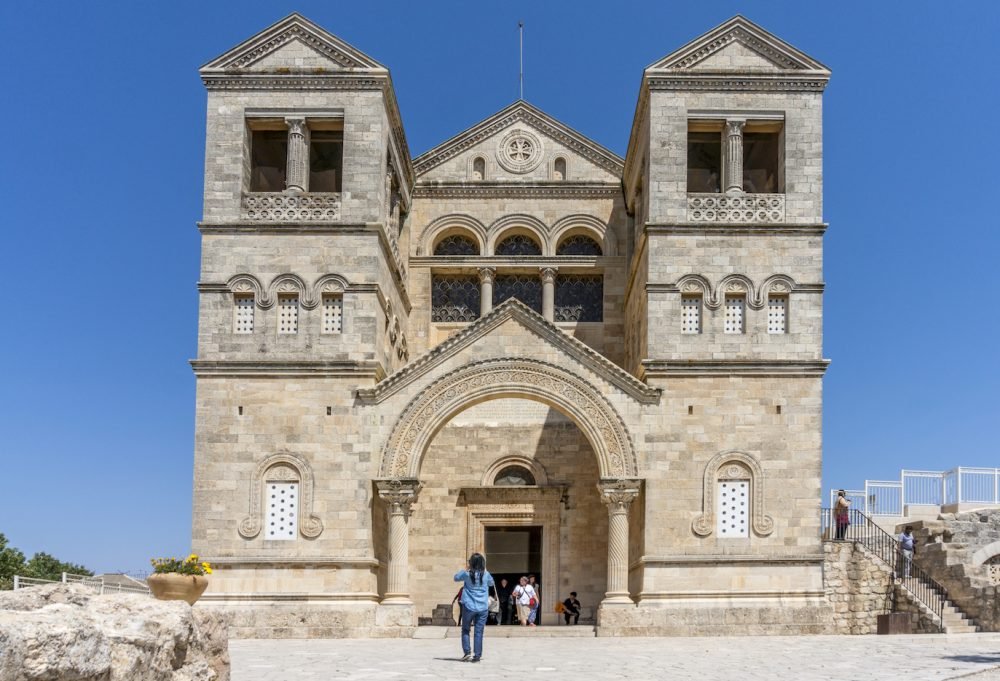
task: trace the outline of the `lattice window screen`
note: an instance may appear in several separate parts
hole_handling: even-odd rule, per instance
[[[254,295],[236,295],[234,298],[235,307],[234,318],[234,332],[238,334],[249,334],[253,332],[254,324]]]
[[[279,297],[279,323],[278,334],[293,334],[297,333],[298,327],[299,305],[299,300],[298,295],[283,295]]]
[[[1000,585],[1000,555],[992,557],[985,562],[985,565],[987,569],[987,574],[992,584]]]
[[[725,303],[725,322],[724,333],[729,334],[740,334],[744,333],[745,307],[745,296],[726,296]]]
[[[267,482],[266,487],[266,521],[265,538],[272,540],[295,540],[297,532],[299,496],[299,482]]]
[[[742,538],[749,537],[749,480],[726,480],[717,482],[717,507],[716,512],[718,537],[723,538]]]
[[[683,296],[681,304],[682,324],[681,332],[685,334],[697,334],[701,332],[701,315],[702,301],[701,296]]]
[[[454,276],[432,275],[432,322],[438,323],[461,322],[472,322],[479,318],[480,311],[480,302],[481,292],[478,277],[464,275]]]
[[[322,333],[327,334],[336,334],[342,332],[343,314],[343,299],[341,295],[325,294],[322,299]]]
[[[768,334],[782,334],[786,333],[787,325],[787,305],[788,299],[784,296],[770,296],[768,300]]]

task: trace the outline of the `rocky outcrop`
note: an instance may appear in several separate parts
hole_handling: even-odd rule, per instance
[[[193,609],[186,603],[178,601],[157,601],[147,596],[132,594],[99,595],[83,585],[57,584],[0,593],[0,681],[68,680],[82,681],[229,681],[229,663],[226,621],[220,614]]]

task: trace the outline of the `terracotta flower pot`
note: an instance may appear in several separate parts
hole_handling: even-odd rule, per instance
[[[147,582],[154,597],[161,600],[183,600],[192,605],[197,601],[207,588],[208,582],[207,577],[200,575],[187,575],[176,573],[157,573],[147,577]]]

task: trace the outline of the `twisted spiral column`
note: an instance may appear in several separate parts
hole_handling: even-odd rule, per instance
[[[638,496],[642,481],[633,479],[603,480],[598,486],[602,500],[608,506],[609,514],[608,563],[607,578],[607,590],[603,604],[632,603],[629,593],[628,584],[629,518],[630,505]]]
[[[388,509],[389,551],[388,580],[384,603],[410,603],[408,587],[408,521],[412,505],[416,500],[421,485],[414,479],[393,479],[376,481],[379,495],[386,503]]]
[[[304,118],[285,118],[288,129],[287,160],[286,173],[286,189],[301,192],[308,192],[309,150],[308,128]]]

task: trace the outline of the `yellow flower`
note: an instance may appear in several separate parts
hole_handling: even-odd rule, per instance
[[[204,568],[205,574],[212,574],[212,569],[206,565]]]
[[[194,563],[198,562],[198,555],[193,553],[189,555],[189,556],[186,560],[186,562],[190,562]]]

